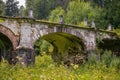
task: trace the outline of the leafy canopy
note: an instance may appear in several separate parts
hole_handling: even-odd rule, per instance
[[[6,6],[5,11],[5,15],[8,16],[17,16],[19,12],[18,6],[19,2],[14,0],[7,0],[6,3],[5,8]]]

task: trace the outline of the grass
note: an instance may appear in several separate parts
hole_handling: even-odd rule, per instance
[[[104,52],[107,53],[103,55],[101,59],[103,59],[100,61],[92,58],[92,55],[88,60],[90,61],[85,62],[81,65],[71,64],[71,66],[69,68],[64,65],[58,65],[52,60],[51,56],[47,55],[39,56],[36,57],[36,62],[34,66],[30,66],[26,68],[26,67],[18,65],[18,64],[14,66],[8,65],[9,64],[5,61],[2,61],[0,65],[0,80],[120,80],[120,58],[114,57],[116,56],[111,57],[110,54],[110,52]]]

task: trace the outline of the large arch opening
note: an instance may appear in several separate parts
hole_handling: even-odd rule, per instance
[[[63,33],[63,32],[61,33],[52,33],[45,35],[38,40],[36,42],[34,46],[35,50],[35,52],[38,54],[42,54],[42,49],[43,51],[43,53],[51,54],[53,59],[54,59],[55,62],[59,63],[63,62],[66,63],[70,62],[79,64],[82,62],[78,59],[82,59],[82,58],[84,54],[85,46],[82,39],[79,38],[73,35],[67,33]],[[44,49],[42,48],[45,47]],[[45,51],[46,49],[46,53]]]
[[[12,52],[14,47],[13,46],[12,42],[11,41],[7,36],[2,33],[0,33],[0,61],[3,59],[8,60],[9,63],[12,56],[11,52]]]

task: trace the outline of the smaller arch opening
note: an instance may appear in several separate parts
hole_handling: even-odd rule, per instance
[[[11,61],[12,57],[12,53],[11,53],[13,50],[13,45],[9,38],[5,35],[2,33],[0,33],[0,61],[2,61],[2,59],[7,60],[9,63]]]
[[[84,55],[85,46],[82,40],[82,39],[79,38],[73,35],[67,33],[63,33],[64,32],[60,33],[52,33],[45,35],[38,40],[35,44],[34,49],[35,47],[35,52],[38,54],[42,54],[40,51],[41,48],[46,45],[46,46],[49,46],[49,48],[48,47],[46,47],[51,50],[50,55],[51,55],[54,61],[58,63],[65,62],[63,63],[68,64],[68,62],[75,63],[76,63],[80,64],[81,62],[75,60],[75,59],[79,59],[82,58],[80,57]],[[49,54],[49,50],[47,50],[48,52]],[[51,47],[51,49],[50,48]]]
[[[118,56],[120,56],[120,39],[104,39],[98,44],[98,48],[105,50],[111,50],[113,53],[114,54]]]

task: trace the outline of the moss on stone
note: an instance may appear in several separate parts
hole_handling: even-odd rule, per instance
[[[4,22],[5,20],[4,19],[0,19],[0,23]]]

